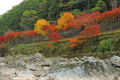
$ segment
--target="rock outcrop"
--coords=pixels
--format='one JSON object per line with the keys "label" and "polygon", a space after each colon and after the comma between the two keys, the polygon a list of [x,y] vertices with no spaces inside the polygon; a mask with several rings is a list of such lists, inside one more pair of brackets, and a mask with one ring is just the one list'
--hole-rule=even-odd
{"label": "rock outcrop", "polygon": [[15,59],[11,57],[7,58],[0,58],[0,80],[120,80],[120,57],[116,56],[113,56],[113,57],[109,59],[105,59],[103,60],[92,57],[84,57],[80,59],[76,57],[76,58],[69,59],[65,58],[58,58],[60,57],[54,58],[46,58],[39,53],[38,53],[33,56],[19,56]]}

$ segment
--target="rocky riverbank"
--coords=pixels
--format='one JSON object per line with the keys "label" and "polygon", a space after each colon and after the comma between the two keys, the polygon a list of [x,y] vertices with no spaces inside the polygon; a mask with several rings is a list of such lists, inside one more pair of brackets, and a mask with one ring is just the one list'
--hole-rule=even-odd
{"label": "rocky riverbank", "polygon": [[116,56],[111,57],[113,58],[105,59],[103,60],[92,57],[86,57],[80,58],[80,59],[76,57],[76,58],[69,59],[65,58],[58,58],[60,57],[54,58],[46,58],[39,53],[36,54],[31,56],[18,56],[15,58],[10,56],[6,58],[1,57],[0,60],[0,80],[120,80],[120,57]]}

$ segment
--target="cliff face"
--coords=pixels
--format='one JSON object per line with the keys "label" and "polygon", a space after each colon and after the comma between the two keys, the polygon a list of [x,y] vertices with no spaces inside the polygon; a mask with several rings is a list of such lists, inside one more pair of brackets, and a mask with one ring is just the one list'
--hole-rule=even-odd
{"label": "cliff face", "polygon": [[58,58],[60,57],[54,58],[46,58],[40,54],[38,52],[37,54],[30,56],[17,56],[16,58],[8,56],[10,57],[8,58],[0,58],[0,80],[120,80],[120,57],[116,56],[111,57],[113,58],[105,59],[103,60],[92,57],[74,58],[70,59],[64,58]]}

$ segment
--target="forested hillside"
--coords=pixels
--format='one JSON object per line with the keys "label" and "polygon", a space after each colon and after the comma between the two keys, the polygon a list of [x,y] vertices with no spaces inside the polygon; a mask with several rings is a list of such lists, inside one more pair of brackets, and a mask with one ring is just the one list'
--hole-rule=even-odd
{"label": "forested hillside", "polygon": [[89,13],[97,10],[101,12],[103,12],[111,9],[116,7],[120,5],[120,1],[116,0],[25,0],[20,4],[18,5],[13,7],[12,10],[10,10],[6,13],[4,15],[0,16],[0,34],[1,34],[12,31],[17,31],[33,29],[34,25],[34,21],[35,22],[39,19],[43,18],[47,20],[51,23],[56,23],[56,19],[59,18],[62,13],[67,12],[71,12],[75,15],[80,14],[84,12],[85,12]]}

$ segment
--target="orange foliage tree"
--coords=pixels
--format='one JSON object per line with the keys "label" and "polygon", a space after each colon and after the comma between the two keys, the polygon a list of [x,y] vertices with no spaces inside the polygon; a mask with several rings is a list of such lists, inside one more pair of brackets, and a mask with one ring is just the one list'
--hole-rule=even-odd
{"label": "orange foliage tree", "polygon": [[42,29],[44,26],[45,25],[49,25],[49,21],[48,23],[45,19],[39,19],[35,24],[34,31],[37,33],[42,35],[43,36],[47,35],[48,32],[47,31],[43,31]]}
{"label": "orange foliage tree", "polygon": [[74,16],[71,12],[67,12],[65,13],[59,18],[57,23],[59,24],[55,27],[60,30],[65,30],[67,28],[67,24],[71,21],[74,20],[75,17]]}

